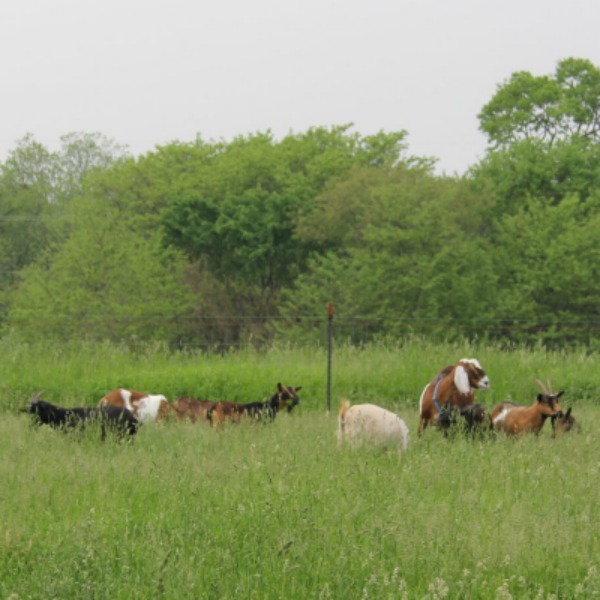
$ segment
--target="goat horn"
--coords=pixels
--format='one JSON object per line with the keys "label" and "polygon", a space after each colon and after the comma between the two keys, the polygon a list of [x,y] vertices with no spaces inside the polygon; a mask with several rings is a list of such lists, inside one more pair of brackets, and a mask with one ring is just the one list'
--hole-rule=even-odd
{"label": "goat horn", "polygon": [[542,391],[545,395],[549,395],[549,393],[544,384],[541,380],[537,379],[536,380]]}
{"label": "goat horn", "polygon": [[547,382],[548,386],[548,394],[551,395],[552,395],[552,388],[550,379],[548,378]]}
{"label": "goat horn", "polygon": [[31,397],[30,402],[32,404],[36,403],[39,399],[43,392],[44,391],[37,391],[36,393],[35,391]]}

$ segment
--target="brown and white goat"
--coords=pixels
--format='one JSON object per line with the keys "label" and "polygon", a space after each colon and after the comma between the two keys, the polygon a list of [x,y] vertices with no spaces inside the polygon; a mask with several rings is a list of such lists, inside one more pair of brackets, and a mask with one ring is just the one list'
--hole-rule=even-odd
{"label": "brown and white goat", "polygon": [[346,441],[355,445],[365,443],[377,446],[390,447],[396,447],[403,450],[407,448],[409,440],[409,431],[407,425],[397,414],[373,404],[359,404],[351,406],[349,400],[342,399],[338,417],[338,443],[341,444]]}
{"label": "brown and white goat", "polygon": [[516,435],[527,433],[539,434],[547,418],[557,417],[562,412],[558,399],[563,395],[564,391],[553,393],[549,383],[547,388],[539,379],[537,382],[543,392],[538,395],[536,401],[530,406],[517,405],[511,402],[504,402],[494,407],[490,414],[491,426],[496,431],[501,431],[509,435]]}
{"label": "brown and white goat", "polygon": [[122,389],[115,389],[105,395],[99,402],[100,407],[114,406],[127,408],[141,423],[159,421],[165,419],[168,415],[170,409],[168,401],[164,395],[156,395],[132,390]]}
{"label": "brown and white goat", "polygon": [[483,370],[478,360],[474,359],[461,359],[456,365],[452,365],[440,370],[434,379],[426,385],[421,395],[419,404],[420,418],[417,434],[420,435],[428,425],[434,423],[437,417],[442,411],[444,406],[455,407],[461,410],[474,403],[475,399],[474,393],[475,389],[487,389],[490,384],[489,379]]}

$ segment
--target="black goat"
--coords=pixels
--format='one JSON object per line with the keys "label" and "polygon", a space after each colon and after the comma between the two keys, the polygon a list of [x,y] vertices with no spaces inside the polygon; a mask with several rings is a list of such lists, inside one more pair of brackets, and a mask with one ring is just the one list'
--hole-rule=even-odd
{"label": "black goat", "polygon": [[34,415],[38,424],[45,424],[51,427],[67,430],[77,428],[82,428],[91,423],[99,423],[101,428],[101,439],[105,440],[108,429],[115,431],[120,439],[128,434],[132,440],[140,424],[133,414],[127,409],[122,407],[110,406],[102,408],[63,408],[39,399],[41,392],[37,392],[32,396],[29,405],[21,411],[33,415]]}
{"label": "black goat", "polygon": [[571,431],[580,431],[579,424],[571,413],[571,407],[569,407],[566,413],[560,412],[551,417],[552,432],[552,437],[557,437],[557,435]]}
{"label": "black goat", "polygon": [[451,430],[455,432],[459,430],[467,434],[474,435],[480,435],[490,430],[490,425],[489,416],[481,404],[472,404],[460,409],[451,405],[447,402],[440,414],[436,418],[435,424],[443,431],[446,437]]}

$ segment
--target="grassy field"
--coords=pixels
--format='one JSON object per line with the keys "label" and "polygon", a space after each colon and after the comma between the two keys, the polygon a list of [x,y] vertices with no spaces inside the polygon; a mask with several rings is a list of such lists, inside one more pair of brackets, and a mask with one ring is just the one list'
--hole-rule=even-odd
{"label": "grassy field", "polygon": [[[45,349],[17,346],[3,348],[0,430],[0,598],[335,598],[593,598],[600,592],[599,412],[600,372],[596,355],[429,345],[416,343],[363,349],[337,348],[334,357],[334,410],[342,394],[354,401],[372,401],[398,411],[413,433],[407,453],[339,449],[335,439],[336,417],[325,412],[326,355],[319,349],[278,348],[265,353],[245,352],[220,356],[170,353],[159,347],[140,352],[92,347]],[[100,443],[96,433],[64,435],[46,428],[34,429],[18,411],[34,390],[43,389],[48,400],[66,405],[93,405],[106,390],[124,385],[175,396],[183,393],[236,400],[264,399],[279,381],[304,388],[298,412],[265,426],[248,424],[216,431],[200,425],[165,424],[144,426],[134,444]],[[562,404],[572,407],[583,428],[581,433],[552,440],[548,428],[537,438],[483,440],[445,439],[434,430],[416,440],[417,400],[423,386],[438,369],[464,356],[478,356],[493,384],[479,399],[487,407],[508,397],[529,404],[536,394],[535,378],[552,379],[554,389],[567,389]]]}

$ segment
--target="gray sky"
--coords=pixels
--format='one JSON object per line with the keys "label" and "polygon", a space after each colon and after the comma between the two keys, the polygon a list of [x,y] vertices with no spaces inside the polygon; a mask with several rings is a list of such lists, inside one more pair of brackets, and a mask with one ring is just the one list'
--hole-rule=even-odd
{"label": "gray sky", "polygon": [[27,132],[53,150],[57,147],[60,136],[71,132],[99,132],[126,146],[135,156],[172,140],[191,141],[199,134],[206,140],[217,140],[270,129],[277,138],[314,127],[353,123],[360,134],[407,129],[410,154],[438,157],[438,172],[461,173],[484,155],[485,139],[478,129],[477,113],[490,100],[497,87],[515,71],[526,70],[536,75],[553,74],[557,61],[569,57],[586,58],[600,66],[600,0],[240,0],[0,0],[0,162]]}

